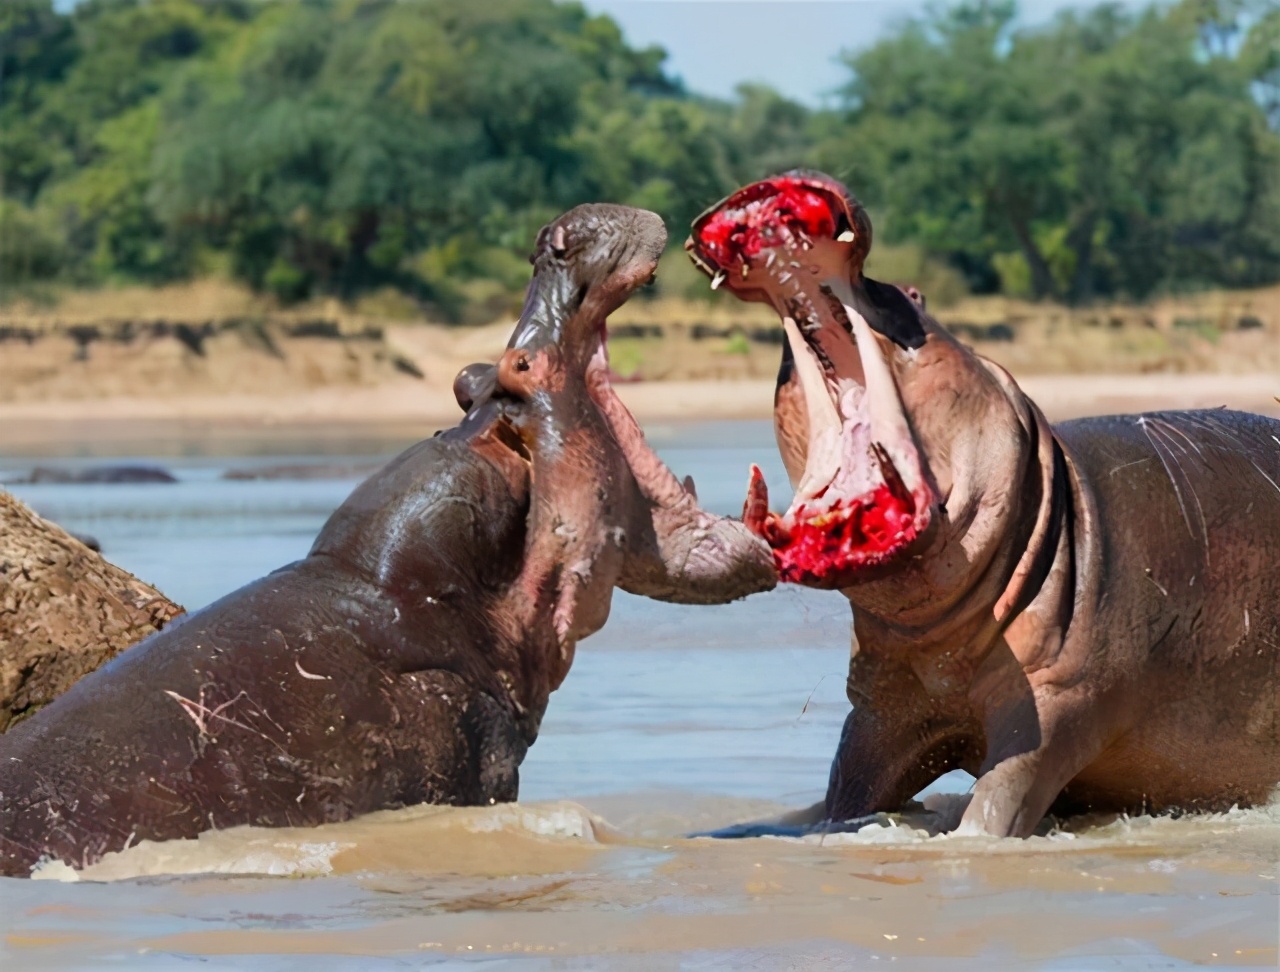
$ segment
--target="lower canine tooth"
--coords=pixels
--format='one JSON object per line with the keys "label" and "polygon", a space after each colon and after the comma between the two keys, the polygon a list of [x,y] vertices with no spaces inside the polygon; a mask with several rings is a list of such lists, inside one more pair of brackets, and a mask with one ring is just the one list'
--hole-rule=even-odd
{"label": "lower canine tooth", "polygon": [[834,480],[840,469],[840,437],[841,423],[838,412],[827,391],[825,378],[814,352],[801,333],[793,317],[783,316],[783,325],[803,391],[809,426],[810,445],[805,469],[797,489],[797,496],[816,496]]}
{"label": "lower canine tooth", "polygon": [[836,238],[838,242],[845,243],[851,243],[855,241],[855,234],[851,229],[847,229],[839,234]]}

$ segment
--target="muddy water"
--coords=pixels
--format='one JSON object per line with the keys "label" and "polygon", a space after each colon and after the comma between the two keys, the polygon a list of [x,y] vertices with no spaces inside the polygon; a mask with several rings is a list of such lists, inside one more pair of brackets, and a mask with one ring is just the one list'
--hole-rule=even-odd
{"label": "muddy water", "polygon": [[[621,968],[1175,969],[1194,966],[1275,968],[1280,934],[1280,806],[1184,819],[1077,820],[1019,842],[929,836],[959,810],[968,781],[961,773],[940,781],[920,812],[848,835],[720,841],[686,835],[738,821],[768,818],[819,800],[844,713],[843,670],[848,648],[848,610],[840,597],[789,589],[723,608],[680,608],[619,596],[608,628],[582,645],[567,683],[553,698],[542,735],[522,768],[522,805],[474,810],[409,809],[310,830],[231,830],[188,841],[135,847],[80,874],[47,866],[36,881],[0,880],[0,968],[365,969],[475,964],[502,969]],[[222,455],[205,455],[200,441],[163,445],[180,483],[169,487],[27,486],[13,490],[72,529],[97,535],[108,555],[193,608],[304,552],[324,517],[351,489],[352,480],[224,482],[222,470],[283,461],[254,443],[221,441]],[[766,426],[739,424],[650,431],[679,473],[693,472],[706,505],[728,512],[739,504],[748,461],[773,455]],[[0,457],[0,478],[29,464],[21,457]],[[779,488],[786,477],[773,461],[765,472]]]}

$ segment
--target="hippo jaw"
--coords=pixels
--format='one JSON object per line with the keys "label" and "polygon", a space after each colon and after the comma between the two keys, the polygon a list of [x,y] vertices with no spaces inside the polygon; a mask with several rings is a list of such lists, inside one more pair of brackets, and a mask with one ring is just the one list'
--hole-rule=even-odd
{"label": "hippo jaw", "polygon": [[871,227],[863,209],[840,184],[816,174],[790,173],[745,187],[697,219],[688,247],[694,262],[712,277],[712,287],[726,285],[743,299],[771,303],[781,316],[797,385],[785,403],[780,389],[778,424],[780,441],[793,439],[783,451],[796,489],[790,508],[781,517],[768,511],[767,489],[759,469],[754,466],[744,520],[771,544],[781,578],[788,581],[823,588],[847,587],[879,572],[874,570],[906,555],[929,529],[936,500],[894,378],[889,354],[910,354],[926,340],[912,309],[906,316],[893,297],[908,301],[900,292],[861,277],[862,263],[870,249]]}

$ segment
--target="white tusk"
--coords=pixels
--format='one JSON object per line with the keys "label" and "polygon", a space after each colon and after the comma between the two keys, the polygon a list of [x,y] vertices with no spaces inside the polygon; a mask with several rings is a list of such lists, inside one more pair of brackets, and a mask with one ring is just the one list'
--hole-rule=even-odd
{"label": "white tusk", "polygon": [[726,278],[726,273],[722,270],[716,271],[716,273],[711,282],[711,290],[715,291],[723,284]]}
{"label": "white tusk", "polygon": [[842,425],[838,412],[827,387],[826,379],[814,353],[801,333],[794,319],[789,316],[783,316],[784,331],[791,348],[797,374],[804,396],[809,428],[809,446],[804,473],[796,490],[796,498],[815,496],[835,479],[840,467],[840,437]]}
{"label": "white tusk", "polygon": [[851,243],[855,241],[856,237],[852,229],[847,229],[839,234],[836,238],[838,242],[847,243]]}
{"label": "white tusk", "polygon": [[912,443],[912,435],[904,414],[902,402],[893,376],[876,336],[865,318],[852,306],[854,298],[849,283],[841,278],[829,281],[831,292],[841,301],[848,318],[863,369],[867,397],[870,407],[872,437],[886,450],[908,489],[914,491],[923,478],[918,458],[904,450],[903,445]]}

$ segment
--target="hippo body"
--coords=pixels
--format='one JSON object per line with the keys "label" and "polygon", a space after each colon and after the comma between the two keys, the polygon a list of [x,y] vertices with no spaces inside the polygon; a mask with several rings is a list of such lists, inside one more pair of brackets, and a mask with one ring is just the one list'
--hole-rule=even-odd
{"label": "hippo body", "polygon": [[83,864],[137,840],[190,836],[210,828],[317,824],[413,803],[484,804],[516,798],[518,765],[534,738],[546,699],[545,679],[528,680],[519,667],[536,646],[512,644],[497,624],[499,601],[520,569],[528,498],[521,483],[471,447],[470,438],[487,432],[485,416],[473,413],[463,426],[413,447],[352,494],[321,531],[309,555],[175,622],[80,681],[54,703],[0,738],[0,873],[22,874],[44,855]]}
{"label": "hippo body", "polygon": [[1080,579],[1064,646],[1065,675],[1116,701],[1096,707],[1091,722],[1107,721],[1104,748],[1065,785],[1057,810],[1198,808],[1217,809],[1264,801],[1280,775],[1280,553],[1280,421],[1247,413],[1213,410],[1081,419],[1054,427],[1077,482],[1057,485],[1073,492],[1071,562]]}

